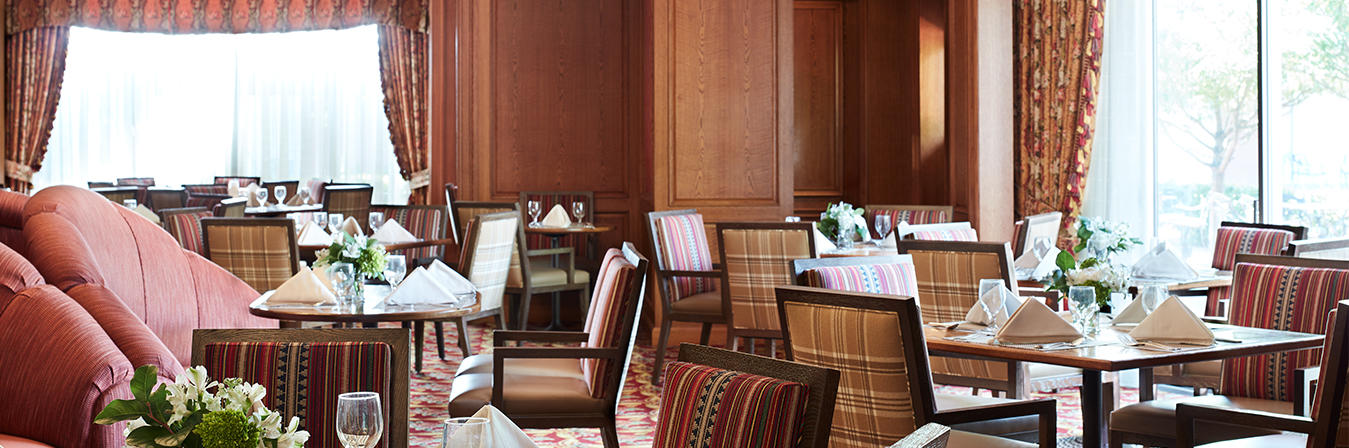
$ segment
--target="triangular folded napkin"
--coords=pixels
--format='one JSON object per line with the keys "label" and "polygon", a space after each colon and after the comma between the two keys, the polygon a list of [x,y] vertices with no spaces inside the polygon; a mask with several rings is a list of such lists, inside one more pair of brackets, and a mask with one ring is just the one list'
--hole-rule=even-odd
{"label": "triangular folded napkin", "polygon": [[409,232],[394,219],[390,219],[383,224],[380,228],[376,230],[372,236],[377,241],[388,244],[414,242],[419,240]]}
{"label": "triangular folded napkin", "polygon": [[464,431],[460,431],[451,435],[446,446],[451,446],[469,448],[537,448],[536,444],[515,424],[504,414],[489,404],[482,407],[471,417],[487,419],[487,427],[477,441],[470,438],[474,434]]}
{"label": "triangular folded napkin", "polygon": [[1140,322],[1138,326],[1129,333],[1137,341],[1150,341],[1162,343],[1181,343],[1199,345],[1212,345],[1214,341],[1214,335],[1204,322],[1185,306],[1178,297],[1172,296],[1159,305],[1153,312]]}
{"label": "triangular folded napkin", "polygon": [[1041,239],[1036,241],[1034,246],[1017,258],[1014,263],[1014,267],[1017,271],[1027,273],[1031,279],[1037,279],[1044,278],[1052,274],[1057,267],[1056,262],[1060,250],[1047,240]]}
{"label": "triangular folded napkin", "polygon": [[1142,256],[1134,265],[1132,269],[1132,276],[1136,278],[1149,279],[1188,280],[1198,277],[1198,273],[1162,242],[1158,244],[1151,250]]}
{"label": "triangular folded napkin", "polygon": [[241,197],[242,195],[240,188],[239,181],[236,179],[230,179],[227,184],[227,191],[230,197]]}
{"label": "triangular folded napkin", "polygon": [[456,304],[459,300],[442,285],[434,279],[432,274],[423,267],[418,267],[409,274],[385,299],[385,303],[393,305],[426,304]]}
{"label": "triangular folded napkin", "polygon": [[1135,324],[1139,323],[1149,315],[1143,305],[1141,298],[1136,298],[1116,315],[1112,321],[1112,325],[1127,324]]}
{"label": "triangular folded napkin", "polygon": [[352,236],[364,236],[364,233],[359,224],[354,217],[347,216],[340,226],[340,231]]}
{"label": "triangular folded napkin", "polygon": [[305,224],[301,229],[297,238],[297,245],[302,246],[330,246],[334,241],[332,236],[322,229],[318,227],[318,225],[311,221]]}
{"label": "triangular folded napkin", "polygon": [[1083,336],[1075,327],[1038,300],[1025,300],[1004,326],[996,334],[995,339],[1000,342],[1015,344],[1034,344],[1064,342],[1071,342]]}
{"label": "triangular folded napkin", "polygon": [[258,193],[260,188],[257,184],[249,184],[248,186],[240,189],[240,190],[247,198],[246,207],[260,207],[265,205],[259,199]]}
{"label": "triangular folded napkin", "polygon": [[437,259],[427,268],[433,278],[447,290],[458,298],[458,306],[463,307],[473,306],[476,303],[477,291],[476,285],[441,261]]}
{"label": "triangular folded napkin", "polygon": [[285,205],[290,206],[298,206],[305,205],[305,200],[309,197],[309,192],[306,188],[301,188],[292,196],[285,201]]}
{"label": "triangular folded napkin", "polygon": [[300,271],[278,287],[267,300],[267,304],[302,305],[310,305],[315,306],[336,303],[336,298],[333,292],[316,273],[306,266],[301,266]]}
{"label": "triangular folded napkin", "polygon": [[969,322],[987,326],[995,322],[1001,325],[1006,323],[1012,313],[1020,308],[1022,300],[1000,283],[997,288],[991,288],[981,294],[979,301],[988,305],[989,310],[994,310],[994,316],[987,315],[980,303],[975,303],[967,313],[965,320]]}
{"label": "triangular folded napkin", "polygon": [[571,218],[560,204],[552,206],[540,225],[547,227],[569,227],[572,223]]}

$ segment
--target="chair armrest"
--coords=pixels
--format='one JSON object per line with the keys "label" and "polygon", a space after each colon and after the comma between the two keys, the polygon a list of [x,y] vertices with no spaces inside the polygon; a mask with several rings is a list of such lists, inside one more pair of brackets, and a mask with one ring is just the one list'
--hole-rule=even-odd
{"label": "chair armrest", "polygon": [[1307,417],[1293,416],[1253,410],[1236,409],[1203,405],[1179,403],[1176,412],[1177,436],[1177,447],[1192,448],[1195,443],[1194,425],[1199,420],[1218,422],[1228,425],[1310,434],[1314,428],[1314,422]]}
{"label": "chair armrest", "polygon": [[721,278],[722,274],[720,270],[702,271],[670,270],[661,270],[657,269],[657,275],[663,278],[680,277],[693,277],[716,278]]}
{"label": "chair armrest", "polygon": [[[626,360],[628,354],[626,350],[615,348],[580,347],[495,347],[493,353],[493,379],[491,403],[498,408],[505,409],[503,396],[505,367],[504,360],[509,359],[605,359],[620,363]],[[623,369],[610,369],[617,372]]]}
{"label": "chair armrest", "polygon": [[1039,417],[1039,441],[1041,447],[1056,447],[1056,402],[1052,399],[1037,399],[1007,403],[961,408],[936,412],[931,421],[949,426],[964,423],[993,420],[1005,418],[1034,415]]}
{"label": "chair armrest", "polygon": [[940,448],[944,447],[948,444],[951,428],[935,423],[928,423],[888,447],[889,448]]}
{"label": "chair armrest", "polygon": [[585,332],[557,331],[533,331],[511,330],[497,330],[493,332],[493,345],[498,348],[505,347],[505,343],[513,341],[542,342],[588,342],[589,334]]}
{"label": "chair armrest", "polygon": [[1303,367],[1294,370],[1294,381],[1292,390],[1294,409],[1293,415],[1306,417],[1310,415],[1310,411],[1316,392],[1317,383],[1319,379],[1320,371],[1320,366]]}

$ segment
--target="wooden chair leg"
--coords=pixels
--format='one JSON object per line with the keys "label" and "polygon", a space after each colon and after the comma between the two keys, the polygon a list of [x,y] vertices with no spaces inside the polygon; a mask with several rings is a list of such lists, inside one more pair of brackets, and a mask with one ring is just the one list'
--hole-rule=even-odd
{"label": "wooden chair leg", "polygon": [[617,430],[615,422],[609,422],[607,425],[601,428],[603,442],[605,448],[620,448]]}
{"label": "wooden chair leg", "polygon": [[415,370],[418,374],[422,371],[423,359],[424,332],[425,330],[424,321],[416,321],[414,324],[415,356]]}
{"label": "wooden chair leg", "polygon": [[700,345],[709,345],[711,331],[712,329],[712,323],[703,323],[701,328],[700,341]]}
{"label": "wooden chair leg", "polygon": [[655,354],[655,361],[651,377],[651,381],[653,385],[660,385],[663,372],[663,366],[667,350],[668,340],[672,325],[672,320],[666,319],[662,322]]}
{"label": "wooden chair leg", "polygon": [[445,352],[444,335],[442,322],[435,322],[434,326],[436,333],[436,337],[438,356],[442,361],[446,361],[447,359]]}
{"label": "wooden chair leg", "polygon": [[519,322],[516,326],[518,330],[527,330],[529,319],[529,313],[531,308],[532,292],[526,290],[526,293],[521,296],[521,306]]}
{"label": "wooden chair leg", "polygon": [[507,329],[506,324],[505,315],[504,311],[498,311],[494,316],[494,320],[496,325],[494,329]]}
{"label": "wooden chair leg", "polygon": [[455,318],[455,322],[458,329],[459,337],[459,344],[463,357],[466,358],[473,355],[472,346],[467,330],[467,324],[463,317]]}

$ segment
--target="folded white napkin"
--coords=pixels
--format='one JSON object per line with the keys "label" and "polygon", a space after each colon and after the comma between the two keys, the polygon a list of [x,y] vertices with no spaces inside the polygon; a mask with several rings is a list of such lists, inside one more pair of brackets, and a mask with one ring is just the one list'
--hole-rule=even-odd
{"label": "folded white napkin", "polygon": [[1025,300],[1017,310],[999,330],[994,338],[1000,342],[1016,344],[1033,344],[1063,342],[1071,342],[1083,336],[1075,327],[1038,300]]}
{"label": "folded white napkin", "polygon": [[145,206],[140,204],[138,204],[136,208],[132,210],[138,214],[155,224],[160,225],[161,221],[156,213]]}
{"label": "folded white napkin", "polygon": [[301,229],[297,238],[297,245],[304,246],[315,246],[320,245],[325,246],[329,246],[334,242],[333,237],[312,221],[308,221]]}
{"label": "folded white napkin", "polygon": [[1136,298],[1116,315],[1112,321],[1113,325],[1126,324],[1135,324],[1139,323],[1146,318],[1148,314],[1142,303],[1142,299]]}
{"label": "folded white napkin", "polygon": [[1140,322],[1138,326],[1128,334],[1138,341],[1151,341],[1163,343],[1182,343],[1200,345],[1212,345],[1214,341],[1214,335],[1201,319],[1197,316],[1175,296],[1171,296],[1160,305],[1149,315]]}
{"label": "folded white napkin", "polygon": [[310,193],[306,200],[308,204],[320,204],[322,201],[322,186],[325,182],[323,180],[316,178],[312,178],[306,182],[306,190]]}
{"label": "folded white napkin", "polygon": [[347,216],[340,226],[340,231],[349,235],[356,236],[363,236],[364,234],[359,224],[354,217]]}
{"label": "folded white napkin", "polygon": [[414,242],[419,240],[409,232],[394,219],[390,219],[383,224],[380,228],[375,231],[371,237],[380,242],[388,244]]}
{"label": "folded white napkin", "polygon": [[293,276],[276,289],[266,302],[270,304],[303,305],[313,305],[336,304],[336,298],[331,288],[324,283],[316,273],[306,266],[301,266],[299,272]]}
{"label": "folded white napkin", "polygon": [[820,253],[836,250],[837,246],[819,230],[816,223],[812,223],[811,229],[812,228],[814,236],[817,255]]}
{"label": "folded white napkin", "polygon": [[560,204],[555,204],[549,211],[542,221],[542,226],[549,227],[569,227],[572,223],[571,218]]}
{"label": "folded white napkin", "polygon": [[418,267],[409,274],[385,299],[385,303],[398,305],[419,304],[454,304],[458,303],[458,298],[435,279],[433,275],[424,267]]}
{"label": "folded white napkin", "polygon": [[1198,277],[1198,273],[1175,253],[1167,247],[1165,242],[1161,242],[1139,259],[1132,268],[1132,276],[1136,278],[1151,279],[1188,280]]}
{"label": "folded white napkin", "polygon": [[265,205],[259,200],[258,193],[260,187],[256,184],[249,184],[247,187],[241,188],[241,192],[248,198],[246,206],[249,207],[259,207]]}
{"label": "folded white napkin", "polygon": [[488,419],[487,428],[476,444],[469,438],[477,434],[461,431],[451,436],[447,446],[470,448],[536,448],[537,446],[525,433],[505,415],[489,404],[482,407],[471,417]]}
{"label": "folded white napkin", "polygon": [[990,310],[994,310],[994,316],[988,316],[979,303],[975,303],[967,313],[965,320],[969,322],[987,326],[995,322],[1000,325],[1005,324],[1009,319],[1011,314],[1020,308],[1022,300],[1000,283],[997,288],[992,288],[980,294],[980,302],[987,304]]}
{"label": "folded white napkin", "polygon": [[458,306],[463,307],[471,306],[476,303],[477,289],[476,285],[456,271],[437,258],[428,268],[428,271],[436,281],[452,294],[454,294],[459,300]]}
{"label": "folded white napkin", "polygon": [[239,183],[237,179],[230,179],[227,184],[227,191],[230,197],[238,197],[242,196],[240,189]]}

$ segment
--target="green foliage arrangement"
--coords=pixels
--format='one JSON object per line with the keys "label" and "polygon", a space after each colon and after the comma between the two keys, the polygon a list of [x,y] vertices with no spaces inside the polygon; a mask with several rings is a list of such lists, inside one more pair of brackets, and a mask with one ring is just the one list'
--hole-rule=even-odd
{"label": "green foliage arrangement", "polygon": [[821,215],[817,227],[821,233],[832,241],[836,241],[841,227],[850,227],[860,237],[864,239],[867,237],[866,230],[865,210],[861,208],[856,208],[845,202],[835,204],[831,203]]}
{"label": "green foliage arrangement", "polygon": [[338,263],[349,263],[356,267],[357,272],[371,279],[383,279],[383,273],[387,264],[387,255],[382,245],[372,238],[361,236],[354,236],[344,233],[339,233],[331,246],[316,253],[315,267],[327,266]]}

